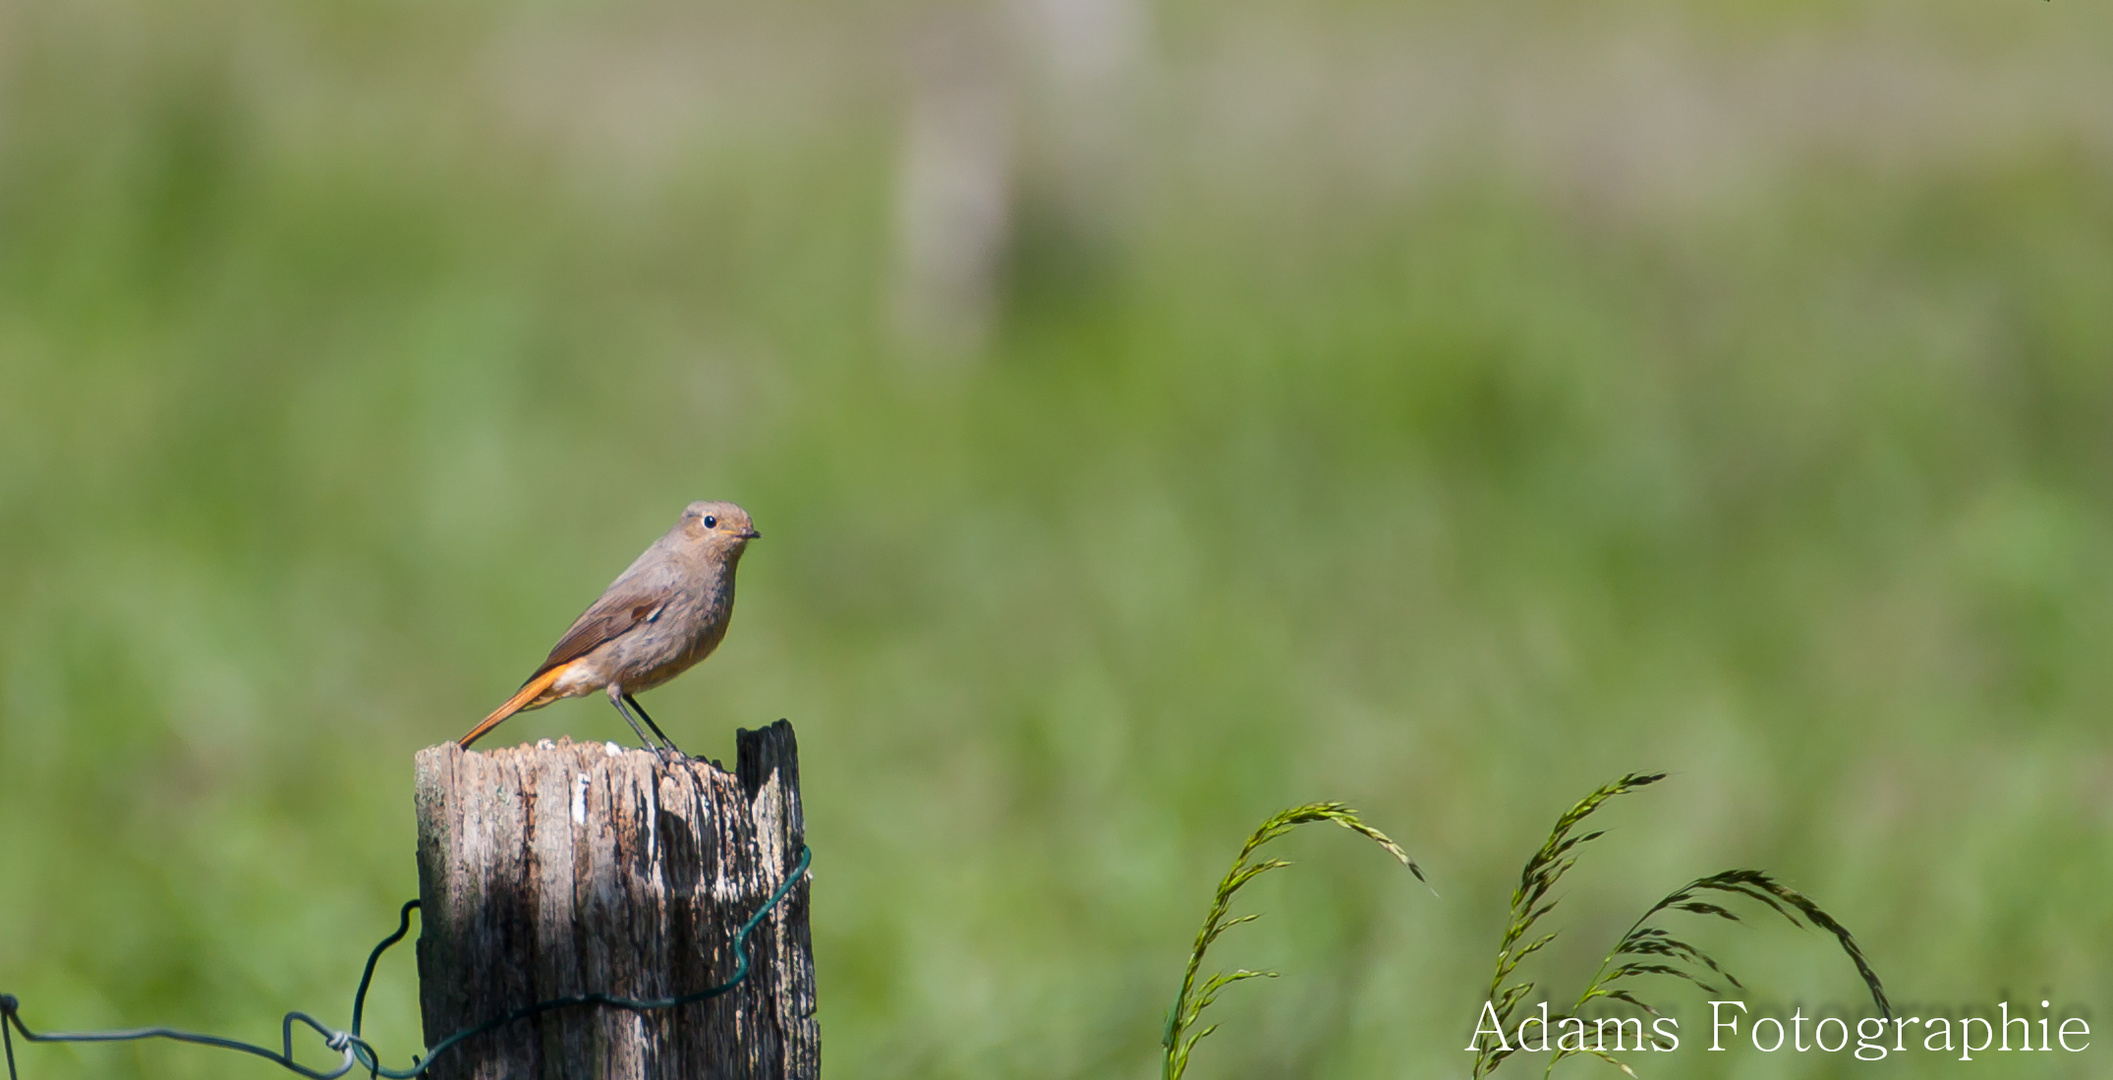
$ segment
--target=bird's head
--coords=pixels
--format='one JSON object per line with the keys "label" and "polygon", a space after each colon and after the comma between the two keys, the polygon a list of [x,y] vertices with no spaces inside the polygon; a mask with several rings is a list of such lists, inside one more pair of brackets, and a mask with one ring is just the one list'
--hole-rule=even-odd
{"label": "bird's head", "polygon": [[686,538],[704,548],[738,555],[749,541],[760,536],[747,512],[734,503],[722,501],[701,501],[690,504],[683,513],[680,526]]}

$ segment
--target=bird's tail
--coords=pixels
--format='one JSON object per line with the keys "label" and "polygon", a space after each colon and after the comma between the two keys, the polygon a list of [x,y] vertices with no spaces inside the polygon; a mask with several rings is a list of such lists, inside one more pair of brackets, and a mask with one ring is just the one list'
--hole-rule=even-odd
{"label": "bird's tail", "polygon": [[570,665],[560,664],[531,678],[515,695],[495,710],[458,741],[459,745],[466,748],[475,740],[511,716],[527,707],[562,675]]}

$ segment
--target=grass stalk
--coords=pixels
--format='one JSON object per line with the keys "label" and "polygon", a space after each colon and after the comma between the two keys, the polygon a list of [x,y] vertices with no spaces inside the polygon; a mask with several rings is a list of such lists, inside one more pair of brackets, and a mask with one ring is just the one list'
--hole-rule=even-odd
{"label": "grass stalk", "polygon": [[[1856,968],[1881,1015],[1890,1016],[1890,1005],[1880,980],[1848,929],[1809,898],[1759,870],[1734,869],[1697,879],[1661,898],[1634,921],[1602,961],[1568,1013],[1550,1015],[1550,1024],[1582,1017],[1595,1002],[1621,1003],[1656,1018],[1660,1010],[1640,996],[1633,980],[1652,975],[1681,979],[1713,993],[1723,993],[1717,981],[1742,989],[1740,981],[1708,952],[1659,924],[1664,915],[1687,914],[1743,922],[1738,915],[1719,901],[1752,900],[1785,917],[1795,927],[1817,927],[1830,933]],[[1535,988],[1535,982],[1513,977],[1524,960],[1556,939],[1556,931],[1527,939],[1536,924],[1559,904],[1552,890],[1576,861],[1580,848],[1603,835],[1599,830],[1578,836],[1576,828],[1606,801],[1665,778],[1662,774],[1631,774],[1595,790],[1559,818],[1547,841],[1526,863],[1512,898],[1511,917],[1500,946],[1488,997],[1501,1029],[1510,1030],[1518,1007]],[[1586,1046],[1582,1037],[1568,1049],[1559,1038],[1543,1071],[1547,1077],[1558,1062],[1577,1054],[1595,1057],[1634,1077],[1633,1069],[1597,1044]],[[1486,1076],[1516,1052],[1502,1037],[1478,1036],[1473,1077]]]}
{"label": "grass stalk", "polygon": [[1258,849],[1306,823],[1329,821],[1374,841],[1409,869],[1421,881],[1427,881],[1420,868],[1397,843],[1378,830],[1364,823],[1355,811],[1339,802],[1309,804],[1283,810],[1264,821],[1250,836],[1218,886],[1213,903],[1198,934],[1177,997],[1168,1014],[1162,1040],[1165,1052],[1163,1080],[1180,1080],[1196,1043],[1216,1030],[1215,1024],[1196,1030],[1203,1013],[1226,987],[1252,978],[1276,978],[1277,972],[1242,969],[1215,972],[1198,987],[1196,980],[1207,952],[1222,934],[1233,927],[1260,918],[1258,913],[1230,917],[1231,904],[1241,888],[1261,875],[1291,864],[1281,859],[1254,860]]}

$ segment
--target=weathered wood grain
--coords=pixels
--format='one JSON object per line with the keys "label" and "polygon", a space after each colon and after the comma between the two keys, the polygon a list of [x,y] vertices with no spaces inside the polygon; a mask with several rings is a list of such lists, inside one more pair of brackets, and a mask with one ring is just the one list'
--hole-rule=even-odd
{"label": "weathered wood grain", "polygon": [[[734,971],[732,936],[792,870],[804,842],[796,743],[789,722],[740,733],[734,773],[700,760],[665,766],[646,751],[564,741],[478,753],[445,743],[417,755],[418,851],[423,922],[418,951],[426,1043],[537,1001],[596,991],[638,998],[673,997],[724,982]],[[667,1080],[679,1077],[810,1080],[820,1073],[807,883],[803,880],[750,938],[751,973],[740,987],[714,1000],[643,1014],[602,1007],[575,1007],[542,1014],[467,1040],[434,1062],[433,1080]]]}

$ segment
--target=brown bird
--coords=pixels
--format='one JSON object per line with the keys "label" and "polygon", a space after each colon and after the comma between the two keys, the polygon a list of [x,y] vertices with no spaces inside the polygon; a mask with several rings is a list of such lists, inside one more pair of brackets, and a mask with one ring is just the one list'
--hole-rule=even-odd
{"label": "brown bird", "polygon": [[[689,504],[674,527],[639,556],[569,628],[542,664],[516,693],[458,741],[465,747],[515,713],[598,691],[604,692],[649,749],[682,755],[632,695],[662,684],[708,656],[725,637],[733,610],[736,568],[748,542],[760,536],[746,511],[729,502],[706,501]],[[667,748],[655,744],[638,725],[640,717]]]}

